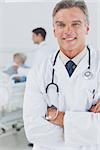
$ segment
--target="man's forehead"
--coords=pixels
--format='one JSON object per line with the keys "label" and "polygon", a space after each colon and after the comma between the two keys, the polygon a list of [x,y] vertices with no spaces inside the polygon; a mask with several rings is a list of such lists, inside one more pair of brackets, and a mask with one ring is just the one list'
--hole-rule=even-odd
{"label": "man's forehead", "polygon": [[37,36],[37,34],[33,32],[32,35],[33,36]]}
{"label": "man's forehead", "polygon": [[55,14],[54,19],[66,19],[69,18],[67,19],[72,18],[74,19],[75,18],[81,18],[85,17],[86,18],[85,14],[84,14],[80,8],[74,7],[73,8],[69,8],[61,9]]}
{"label": "man's forehead", "polygon": [[[86,22],[86,16],[83,13],[81,15],[79,13],[74,13],[73,11],[72,13],[66,13],[66,11],[62,12],[59,11],[58,13],[60,14],[55,15],[55,17],[53,18],[53,23],[57,24],[57,23],[74,23],[77,22],[77,23],[81,23],[85,21]],[[60,12],[60,13],[59,12]]]}

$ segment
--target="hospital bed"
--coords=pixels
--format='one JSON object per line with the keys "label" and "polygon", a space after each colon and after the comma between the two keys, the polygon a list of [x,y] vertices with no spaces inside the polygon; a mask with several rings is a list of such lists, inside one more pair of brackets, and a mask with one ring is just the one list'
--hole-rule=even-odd
{"label": "hospital bed", "polygon": [[12,129],[13,130],[19,131],[23,128],[22,113],[22,109],[18,109],[18,110],[10,112],[5,115],[0,117],[0,135],[4,134],[8,131]]}
{"label": "hospital bed", "polygon": [[8,99],[6,104],[0,108],[0,135],[4,134],[8,131],[12,129],[13,130],[20,131],[23,126],[22,111],[23,102],[24,94],[25,86],[25,82],[15,82],[13,79],[14,76],[10,77],[7,90],[8,90]]}

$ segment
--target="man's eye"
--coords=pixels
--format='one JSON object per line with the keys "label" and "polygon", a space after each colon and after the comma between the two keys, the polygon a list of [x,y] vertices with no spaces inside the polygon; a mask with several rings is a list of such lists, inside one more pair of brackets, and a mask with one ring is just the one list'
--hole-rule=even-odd
{"label": "man's eye", "polygon": [[57,24],[58,27],[64,27],[66,25],[62,24]]}
{"label": "man's eye", "polygon": [[74,27],[79,27],[81,25],[79,23],[75,23],[71,25]]}

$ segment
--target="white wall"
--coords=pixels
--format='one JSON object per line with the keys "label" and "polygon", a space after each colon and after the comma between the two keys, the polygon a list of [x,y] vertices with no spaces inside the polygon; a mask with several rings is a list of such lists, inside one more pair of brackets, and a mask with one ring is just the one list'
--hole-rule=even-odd
{"label": "white wall", "polygon": [[33,44],[31,38],[31,32],[34,27],[41,26],[45,28],[50,31],[48,34],[51,36],[51,29],[52,24],[51,17],[52,3],[16,3],[7,3],[3,5],[4,10],[3,11],[3,15],[4,19],[3,23],[3,27],[4,43],[0,43],[0,46],[6,48],[4,47],[28,48],[33,46]]}
{"label": "white wall", "polygon": [[[33,53],[34,47],[31,37],[32,36],[31,32],[33,28],[40,26],[44,27],[47,31],[47,40],[50,46],[51,44],[54,48],[58,47],[52,31],[52,10],[55,4],[55,3],[60,0],[50,0],[46,1],[40,0],[42,2],[32,0],[36,2],[25,2],[28,0],[23,1],[21,0],[16,0],[19,1],[14,3],[15,0],[12,1],[14,2],[8,2],[12,0],[3,0],[0,4],[0,64],[1,66],[8,65],[11,63],[11,57],[13,53],[19,51],[24,51],[27,55],[28,53],[28,63],[31,64],[32,60],[31,54]],[[100,15],[100,2],[95,0],[87,0],[90,14],[90,24],[91,28],[88,42],[92,44],[94,48],[98,49],[99,48],[100,28],[99,13]]]}
{"label": "white wall", "polygon": [[1,6],[2,9],[0,9],[2,15],[0,19],[3,22],[0,22],[0,29],[1,33],[0,42],[0,65],[4,66],[5,64],[7,65],[11,64],[11,55],[15,52],[19,51],[23,51],[30,56],[30,60],[31,59],[29,63],[30,64],[32,59],[31,56],[32,53],[34,49],[34,47],[31,37],[32,39],[32,32],[31,32],[33,28],[42,26],[43,27],[47,30],[47,40],[50,45],[55,45],[52,29],[52,22],[51,15],[52,7],[52,3],[11,3],[2,3]]}

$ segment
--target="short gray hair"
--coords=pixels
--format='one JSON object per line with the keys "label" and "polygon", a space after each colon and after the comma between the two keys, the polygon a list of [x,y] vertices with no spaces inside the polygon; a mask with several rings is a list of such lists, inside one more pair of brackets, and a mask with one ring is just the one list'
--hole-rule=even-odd
{"label": "short gray hair", "polygon": [[24,64],[27,58],[27,56],[23,53],[16,53],[13,55],[13,59],[17,58],[20,62],[20,63]]}
{"label": "short gray hair", "polygon": [[64,9],[76,7],[81,9],[79,10],[83,10],[81,11],[85,14],[87,22],[89,23],[89,19],[88,10],[86,3],[85,4],[84,0],[63,0],[59,2],[58,2],[54,8],[53,11],[53,18],[59,10]]}

